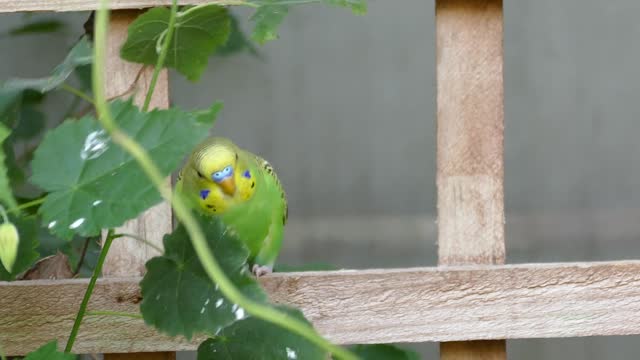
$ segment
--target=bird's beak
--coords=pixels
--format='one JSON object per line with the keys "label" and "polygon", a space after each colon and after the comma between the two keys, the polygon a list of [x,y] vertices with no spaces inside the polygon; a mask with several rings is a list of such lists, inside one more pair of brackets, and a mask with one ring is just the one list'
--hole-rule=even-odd
{"label": "bird's beak", "polygon": [[234,176],[229,176],[223,180],[219,183],[219,185],[225,194],[232,196],[235,194],[236,188],[235,180]]}

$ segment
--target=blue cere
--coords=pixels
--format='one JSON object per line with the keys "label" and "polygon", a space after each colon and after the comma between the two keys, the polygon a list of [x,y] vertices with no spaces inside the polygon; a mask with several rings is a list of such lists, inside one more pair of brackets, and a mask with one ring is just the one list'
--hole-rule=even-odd
{"label": "blue cere", "polygon": [[210,190],[201,190],[200,192],[200,196],[204,201],[207,198],[210,192]]}
{"label": "blue cere", "polygon": [[216,182],[218,183],[225,179],[233,174],[233,170],[232,166],[229,165],[222,170],[214,173],[212,175],[212,179]]}
{"label": "blue cere", "polygon": [[251,178],[251,174],[249,170],[246,170],[243,175],[243,176],[247,178]]}

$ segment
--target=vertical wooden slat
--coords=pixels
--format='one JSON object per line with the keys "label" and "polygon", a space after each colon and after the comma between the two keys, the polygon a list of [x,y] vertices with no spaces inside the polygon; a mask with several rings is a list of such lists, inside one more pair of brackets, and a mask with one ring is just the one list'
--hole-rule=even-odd
{"label": "vertical wooden slat", "polygon": [[[504,226],[503,159],[503,17],[502,0],[436,0],[437,61],[437,153],[438,223],[439,265],[492,264],[503,264],[505,259]],[[506,359],[506,341],[443,342],[440,347],[441,359]]]}
{"label": "vertical wooden slat", "polygon": [[[128,26],[138,15],[139,11],[116,11],[111,14],[108,42],[107,60],[106,93],[107,97],[127,96],[134,95],[134,100],[140,107],[143,102],[152,74],[152,68],[148,67],[143,70],[141,65],[123,61],[119,55],[119,49],[126,39]],[[105,263],[103,273],[104,277],[137,276],[144,274],[144,264],[151,257],[158,254],[155,250],[141,242],[130,238],[121,238],[114,242]],[[123,233],[130,233],[135,234],[162,248],[162,236],[171,230],[171,209],[168,204],[162,203],[147,211],[138,218],[127,223],[116,231]],[[163,71],[158,81],[150,108],[167,108],[169,104],[168,91],[168,79],[167,72]]]}
{"label": "vertical wooden slat", "polygon": [[[140,11],[112,11],[109,30],[106,69],[106,96],[110,98],[134,95],[135,103],[141,106],[148,88],[152,74],[152,68],[144,68],[140,65],[123,61],[119,55],[120,48],[126,39],[128,26],[140,13]],[[158,254],[155,250],[141,242],[130,238],[121,238],[114,241],[104,265],[103,272],[104,277],[138,276],[143,274],[145,270],[144,264],[151,257]],[[162,236],[172,230],[171,209],[167,203],[162,203],[147,211],[135,220],[130,221],[116,231],[120,233],[129,233],[137,235],[162,248]],[[167,108],[169,104],[167,71],[163,71],[157,83],[150,108]],[[105,360],[145,359],[152,360],[166,360],[175,359],[175,352],[157,353],[105,354]]]}

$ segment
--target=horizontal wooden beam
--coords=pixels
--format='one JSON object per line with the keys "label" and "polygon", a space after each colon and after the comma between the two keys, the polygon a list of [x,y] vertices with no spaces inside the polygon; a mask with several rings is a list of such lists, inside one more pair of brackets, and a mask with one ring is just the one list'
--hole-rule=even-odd
{"label": "horizontal wooden beam", "polygon": [[[536,264],[381,270],[342,271],[274,274],[260,280],[273,301],[299,306],[321,333],[336,343],[379,343],[563,337],[640,334],[640,261],[617,262]],[[0,343],[9,355],[23,354],[52,339],[58,339],[64,345],[87,283],[85,279],[45,281],[0,282]],[[88,316],[83,324],[73,352],[80,353],[169,351],[196,349],[199,338],[191,343],[181,338],[170,338],[159,334],[144,325],[142,320],[109,316]],[[140,298],[138,278],[100,279],[88,309],[138,313]]]}
{"label": "horizontal wooden beam", "polygon": [[[81,11],[96,10],[100,4],[100,0],[0,0],[0,13],[7,12],[39,11],[56,12]],[[112,9],[137,9],[161,6],[167,6],[171,5],[172,0],[109,0],[109,7]],[[214,0],[178,0],[179,5],[197,5],[207,3],[215,3],[220,1]]]}

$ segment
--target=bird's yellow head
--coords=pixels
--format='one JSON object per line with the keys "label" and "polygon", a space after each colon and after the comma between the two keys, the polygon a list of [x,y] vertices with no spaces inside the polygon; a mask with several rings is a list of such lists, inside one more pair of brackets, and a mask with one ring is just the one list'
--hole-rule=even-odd
{"label": "bird's yellow head", "polygon": [[194,161],[194,165],[196,174],[202,182],[210,182],[221,189],[224,194],[233,197],[236,192],[236,179],[238,168],[238,154],[236,146],[228,140],[217,137],[213,143],[197,152]]}
{"label": "bird's yellow head", "polygon": [[209,138],[199,145],[193,152],[179,176],[180,188],[187,191],[190,198],[197,202],[198,207],[206,213],[216,215],[222,214],[235,205],[250,200],[258,187],[258,178],[252,169],[246,153],[229,140],[224,138]]}

